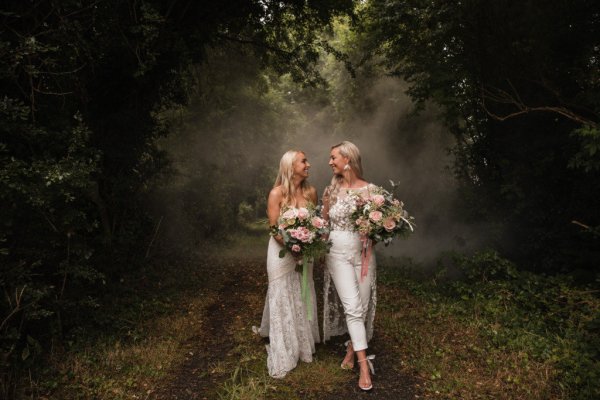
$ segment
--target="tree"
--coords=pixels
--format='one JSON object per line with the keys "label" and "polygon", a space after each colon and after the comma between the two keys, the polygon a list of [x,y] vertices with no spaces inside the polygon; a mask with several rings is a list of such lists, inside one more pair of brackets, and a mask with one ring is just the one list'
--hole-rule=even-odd
{"label": "tree", "polygon": [[0,114],[0,193],[2,225],[0,229],[0,286],[4,294],[0,307],[1,366],[6,388],[20,366],[33,366],[37,349],[52,337],[59,340],[69,328],[80,323],[95,302],[94,295],[106,289],[128,269],[137,267],[153,232],[153,223],[141,206],[141,200],[169,163],[155,142],[169,132],[170,126],[159,118],[161,110],[188,102],[185,72],[191,64],[203,62],[208,47],[227,42],[246,43],[263,65],[271,65],[279,72],[286,71],[309,85],[319,79],[312,71],[318,48],[315,39],[316,27],[326,24],[333,15],[351,10],[351,1],[267,1],[251,0],[203,1],[184,0],[26,1],[12,0],[0,6]]}
{"label": "tree", "polygon": [[598,82],[598,40],[600,25],[600,10],[594,1],[546,3],[533,0],[519,3],[504,1],[490,3],[476,0],[456,2],[444,1],[375,1],[368,2],[362,13],[362,28],[368,32],[372,46],[386,56],[386,65],[390,72],[405,79],[410,85],[409,93],[420,105],[431,99],[443,107],[445,122],[458,138],[456,171],[463,184],[467,207],[475,211],[473,217],[495,220],[504,227],[504,234],[499,243],[531,268],[548,270],[584,268],[594,269],[598,259],[595,241],[570,222],[575,219],[597,226],[600,218],[595,200],[599,194],[598,176],[592,171],[598,167],[598,120],[600,113],[600,94]]}

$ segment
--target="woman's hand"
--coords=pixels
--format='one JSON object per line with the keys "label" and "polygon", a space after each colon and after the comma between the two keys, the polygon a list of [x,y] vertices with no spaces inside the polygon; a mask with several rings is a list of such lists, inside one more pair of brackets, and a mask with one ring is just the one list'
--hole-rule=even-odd
{"label": "woman's hand", "polygon": [[296,262],[298,264],[302,262],[303,258],[302,254],[297,252],[292,252],[294,251],[290,252],[292,256]]}

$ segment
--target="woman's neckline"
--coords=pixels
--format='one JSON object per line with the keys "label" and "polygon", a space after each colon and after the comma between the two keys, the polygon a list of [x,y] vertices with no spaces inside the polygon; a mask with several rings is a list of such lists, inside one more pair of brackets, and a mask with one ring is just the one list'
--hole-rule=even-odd
{"label": "woman's neckline", "polygon": [[356,188],[342,187],[341,188],[341,189],[348,190],[361,190],[367,188],[369,186],[368,182],[367,184],[361,187]]}
{"label": "woman's neckline", "polygon": [[[307,202],[302,205],[300,205],[296,204],[295,206],[289,205],[285,206],[288,208],[308,208],[315,205],[312,204],[312,202]],[[283,208],[282,206],[281,208]]]}

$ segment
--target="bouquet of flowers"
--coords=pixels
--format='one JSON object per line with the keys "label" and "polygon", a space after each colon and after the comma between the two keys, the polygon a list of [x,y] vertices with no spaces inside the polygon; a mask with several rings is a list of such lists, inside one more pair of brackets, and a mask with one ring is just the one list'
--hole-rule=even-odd
{"label": "bouquet of flowers", "polygon": [[[370,191],[368,197],[363,197],[356,193],[354,194],[356,207],[351,216],[352,221],[355,223],[355,228],[361,235],[363,246],[361,254],[362,262],[361,275],[361,279],[367,275],[369,261],[372,249],[372,242],[382,242],[387,246],[392,242],[393,238],[397,236],[406,237],[414,231],[414,217],[410,216],[404,208],[403,202],[395,198],[393,194],[381,187],[377,187]],[[392,180],[392,187],[396,187]]]}
{"label": "bouquet of flowers", "polygon": [[326,221],[319,216],[318,207],[310,207],[289,207],[283,210],[277,222],[277,225],[271,226],[271,236],[281,235],[284,243],[284,248],[279,252],[279,257],[283,258],[287,252],[302,257],[302,295],[307,305],[309,320],[312,320],[312,309],[310,297],[310,292],[308,289],[308,262],[328,252],[332,242],[323,238],[329,231]]}
{"label": "bouquet of flowers", "polygon": [[414,217],[410,216],[404,208],[404,203],[397,199],[395,199],[391,193],[381,187],[376,187],[365,199],[356,193],[356,208],[351,217],[356,225],[356,230],[362,235],[373,241],[382,242],[387,246],[392,242],[393,238],[397,236],[406,237],[414,231]]}

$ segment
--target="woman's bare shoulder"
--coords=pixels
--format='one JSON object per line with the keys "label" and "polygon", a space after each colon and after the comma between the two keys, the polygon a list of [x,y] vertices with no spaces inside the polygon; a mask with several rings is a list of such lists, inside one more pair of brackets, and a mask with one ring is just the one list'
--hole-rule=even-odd
{"label": "woman's bare shoulder", "polygon": [[272,188],[269,193],[269,199],[277,200],[281,200],[283,197],[283,189],[281,185]]}

